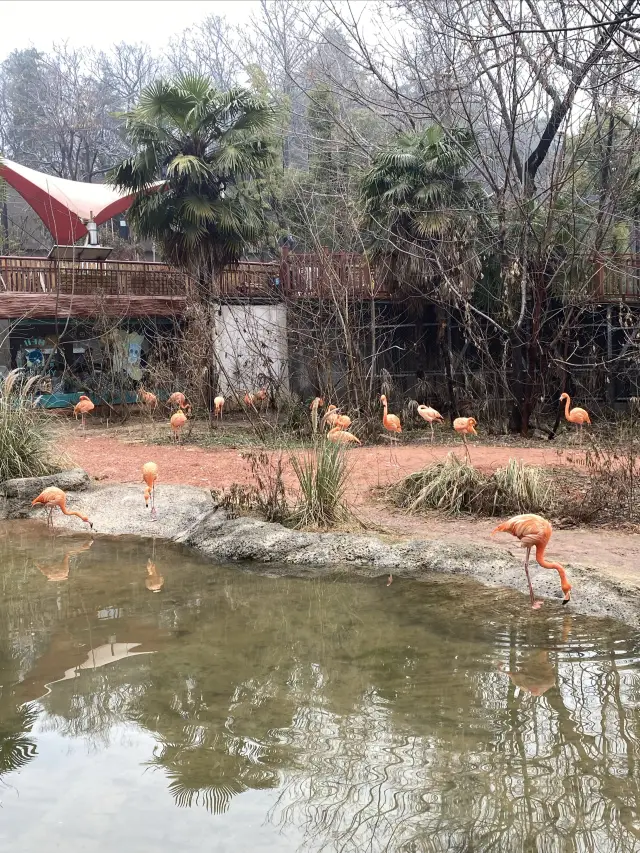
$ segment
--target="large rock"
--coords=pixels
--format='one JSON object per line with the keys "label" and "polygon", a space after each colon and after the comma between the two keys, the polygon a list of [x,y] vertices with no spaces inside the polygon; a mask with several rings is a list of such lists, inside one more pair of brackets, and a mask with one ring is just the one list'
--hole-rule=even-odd
{"label": "large rock", "polygon": [[76,468],[41,477],[23,478],[12,479],[0,484],[0,495],[2,499],[2,505],[0,505],[0,516],[4,518],[22,518],[30,515],[32,501],[47,487],[55,486],[66,492],[80,491],[88,489],[91,484],[89,476],[82,468]]}

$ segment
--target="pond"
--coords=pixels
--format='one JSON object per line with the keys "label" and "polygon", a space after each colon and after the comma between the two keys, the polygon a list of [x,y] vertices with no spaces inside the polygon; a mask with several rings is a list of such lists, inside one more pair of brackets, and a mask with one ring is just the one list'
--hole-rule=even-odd
{"label": "pond", "polygon": [[359,851],[640,851],[640,641],[623,625],[572,615],[551,601],[545,612],[530,612],[525,596],[458,581],[418,582],[355,579],[341,574],[319,580],[293,579],[240,566],[217,567],[180,548],[143,540],[51,535],[37,522],[13,522],[0,528],[0,846],[23,853],[69,850],[80,853],[144,853],[270,851]]}

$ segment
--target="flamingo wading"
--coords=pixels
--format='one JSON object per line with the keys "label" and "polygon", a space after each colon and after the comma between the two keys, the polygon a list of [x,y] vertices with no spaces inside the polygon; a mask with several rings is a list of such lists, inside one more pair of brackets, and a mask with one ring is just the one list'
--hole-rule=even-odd
{"label": "flamingo wading", "polygon": [[68,510],[66,506],[66,494],[61,488],[51,486],[43,490],[40,495],[32,501],[32,507],[39,505],[43,505],[48,512],[47,519],[47,525],[53,527],[52,513],[54,508],[58,507],[64,515],[71,516],[76,516],[93,528],[92,522],[84,515],[78,511]]}
{"label": "flamingo wading", "polygon": [[562,602],[565,606],[571,599],[571,585],[568,581],[564,567],[558,563],[546,560],[544,555],[552,533],[552,525],[544,518],[535,514],[523,514],[514,517],[496,527],[491,535],[501,532],[510,533],[521,541],[521,547],[526,548],[525,571],[528,583],[532,609],[538,609],[542,603],[535,600],[528,568],[531,550],[535,547],[537,563],[544,568],[553,569],[558,572],[564,597]]}

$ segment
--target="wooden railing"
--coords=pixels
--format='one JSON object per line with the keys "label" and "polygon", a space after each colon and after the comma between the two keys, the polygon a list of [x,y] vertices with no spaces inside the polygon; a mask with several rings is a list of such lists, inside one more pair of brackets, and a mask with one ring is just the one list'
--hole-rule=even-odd
{"label": "wooden railing", "polygon": [[0,256],[0,292],[43,294],[59,293],[79,296],[99,294],[105,296],[141,296],[152,297],[185,296],[186,277],[178,271],[162,263],[121,261],[87,262],[55,261],[38,257]]}
{"label": "wooden railing", "polygon": [[640,302],[640,254],[612,254],[599,256],[594,259],[594,272],[589,289],[593,291],[595,298],[602,302],[620,301]]}

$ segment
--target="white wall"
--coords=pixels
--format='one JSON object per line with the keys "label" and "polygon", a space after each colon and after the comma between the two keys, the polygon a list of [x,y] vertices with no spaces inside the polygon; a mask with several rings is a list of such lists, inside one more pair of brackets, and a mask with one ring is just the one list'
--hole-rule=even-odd
{"label": "white wall", "polygon": [[228,375],[232,388],[221,370],[219,391],[228,396],[234,391],[255,391],[267,384],[269,379],[281,388],[289,389],[288,362],[287,324],[286,307],[278,304],[270,305],[221,305],[221,312],[216,318],[216,350],[218,358]]}

